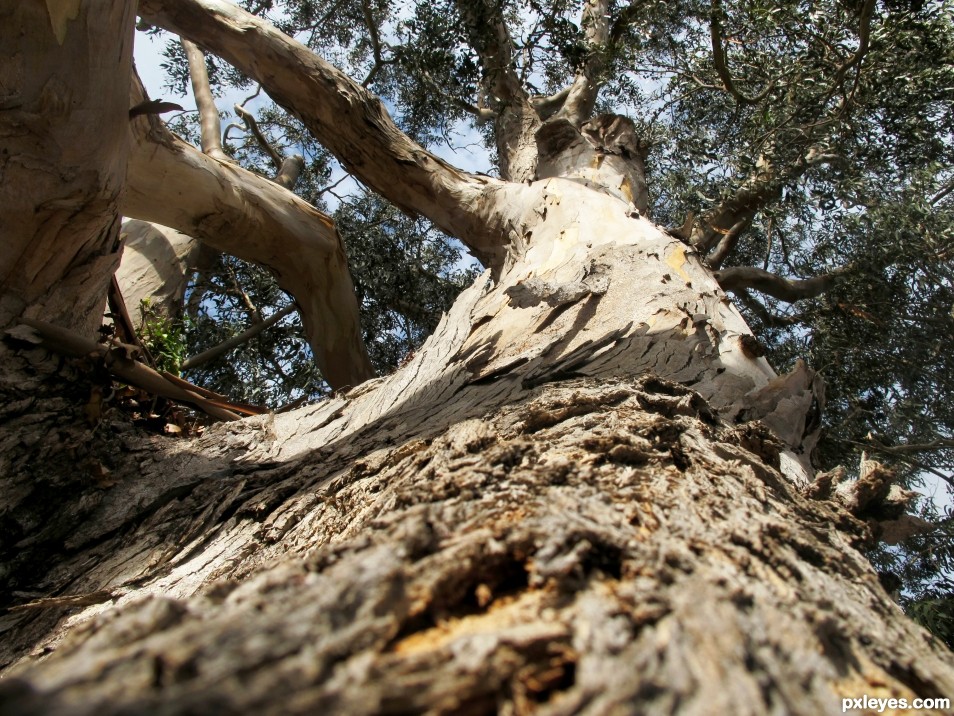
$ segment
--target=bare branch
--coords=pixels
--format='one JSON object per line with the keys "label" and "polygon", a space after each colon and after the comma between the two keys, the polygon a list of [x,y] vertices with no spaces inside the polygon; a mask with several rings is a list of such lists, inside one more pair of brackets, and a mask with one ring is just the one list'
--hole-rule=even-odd
{"label": "bare branch", "polygon": [[779,315],[771,312],[759,301],[754,297],[744,288],[737,287],[732,290],[735,295],[748,310],[755,314],[764,325],[775,327],[790,326],[805,322],[803,317],[798,315],[787,316]]}
{"label": "bare branch", "polygon": [[372,47],[373,59],[373,65],[362,83],[363,88],[368,86],[384,64],[382,53],[382,45],[379,35],[377,25],[374,20],[368,0],[362,0],[362,10],[365,23],[368,30]]}
{"label": "bare branch", "polygon": [[[842,160],[842,156],[826,151],[823,146],[816,144],[809,147],[803,156],[781,169],[776,167],[772,158],[773,148],[767,149],[759,159],[754,170],[732,195],[701,216],[692,229],[690,242],[704,253],[709,251],[743,221],[747,227],[758,212],[779,199],[784,186],[796,180],[813,167]],[[720,265],[732,246],[725,244],[725,254],[719,257],[715,265]],[[738,240],[738,236],[732,236],[732,241]]]}
{"label": "bare branch", "polygon": [[304,168],[304,157],[299,154],[292,154],[284,159],[277,173],[271,180],[290,191],[293,190]]}
{"label": "bare branch", "polygon": [[234,420],[242,417],[237,413],[174,381],[170,381],[166,376],[133,359],[139,350],[134,346],[122,344],[109,346],[94,342],[70,330],[45,322],[28,318],[20,318],[21,322],[33,329],[41,338],[45,347],[63,354],[86,357],[92,355],[102,359],[108,370],[127,383],[172,400],[190,403],[208,414],[221,420]]}
{"label": "bare branch", "polygon": [[[305,330],[323,374],[333,387],[354,386],[374,375],[361,336],[358,308],[343,245],[331,219],[277,184],[231,164],[216,161],[171,134],[155,116],[145,116],[131,121],[132,147],[128,168],[127,187],[122,207],[123,214],[175,228],[229,254],[265,266],[274,273],[280,286],[295,297],[300,307]],[[140,102],[144,94],[140,84],[134,81],[132,104]]]}
{"label": "bare branch", "polygon": [[534,176],[536,154],[533,136],[540,124],[540,120],[530,103],[528,95],[515,69],[513,40],[501,10],[501,4],[490,0],[458,0],[457,6],[468,36],[468,42],[479,57],[484,73],[483,91],[487,94],[489,107],[495,114],[494,130],[501,177],[515,181],[531,180]]}
{"label": "bare branch", "polygon": [[214,359],[247,342],[295,311],[297,307],[292,303],[262,321],[255,323],[249,328],[233,337],[205,351],[187,359],[181,365],[182,371],[198,367]]}
{"label": "bare branch", "polygon": [[843,272],[828,274],[803,280],[790,280],[756,267],[734,267],[715,272],[714,276],[724,290],[731,291],[750,288],[789,303],[802,299],[815,297],[831,289]]}
{"label": "bare branch", "polygon": [[839,66],[836,72],[832,85],[833,89],[838,87],[843,80],[847,72],[853,67],[859,64],[867,53],[870,41],[870,24],[874,9],[876,4],[875,0],[865,0],[864,4],[861,9],[859,17],[859,45],[855,53]]}
{"label": "bare branch", "polygon": [[709,266],[714,269],[720,268],[725,259],[731,252],[734,248],[743,232],[748,228],[751,222],[751,217],[744,217],[738,221],[729,229],[724,234],[715,248],[706,260]]}
{"label": "bare branch", "polygon": [[143,0],[139,6],[140,15],[157,25],[189,38],[209,49],[263,85],[273,99],[302,120],[312,133],[362,182],[408,213],[425,215],[439,227],[464,242],[485,265],[495,266],[503,262],[505,235],[487,215],[496,207],[491,194],[502,184],[494,180],[461,172],[416,144],[395,126],[380,100],[304,46],[226,0]]}
{"label": "bare branch", "polygon": [[234,104],[234,109],[236,113],[242,120],[247,130],[252,134],[263,151],[268,154],[277,170],[281,169],[283,161],[283,157],[271,144],[261,131],[253,115],[242,106],[238,104]]}
{"label": "bare branch", "polygon": [[223,151],[221,141],[221,126],[217,108],[211,91],[204,54],[198,46],[183,37],[181,43],[185,51],[189,65],[191,82],[199,113],[201,142],[203,153],[221,161],[231,161],[230,157]]}

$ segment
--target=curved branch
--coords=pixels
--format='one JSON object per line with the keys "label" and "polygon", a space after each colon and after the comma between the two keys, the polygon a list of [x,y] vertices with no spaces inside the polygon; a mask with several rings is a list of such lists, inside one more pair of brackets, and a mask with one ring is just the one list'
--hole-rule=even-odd
{"label": "curved branch", "polygon": [[[121,209],[124,215],[169,226],[198,239],[216,249],[269,268],[282,288],[294,296],[300,308],[304,327],[319,367],[334,389],[357,385],[374,375],[361,335],[358,307],[343,245],[331,219],[277,184],[231,164],[216,161],[171,134],[158,119],[150,115],[129,122],[132,133],[131,154],[127,172],[127,188]],[[142,86],[133,82],[133,104],[142,97]]]}
{"label": "curved branch", "polygon": [[242,120],[245,125],[247,131],[251,132],[262,150],[269,155],[276,169],[280,171],[283,163],[283,157],[272,145],[264,135],[258,125],[253,115],[249,112],[241,105],[235,103],[234,108],[236,113]]}
{"label": "curved branch", "polygon": [[721,20],[723,9],[720,0],[712,0],[711,4],[710,25],[710,34],[714,66],[725,90],[729,92],[740,105],[755,104],[766,98],[774,87],[774,80],[768,83],[764,89],[757,95],[751,97],[744,94],[736,87],[732,79],[727,63],[727,57],[722,40],[722,34],[723,30]]}
{"label": "curved branch", "polygon": [[714,269],[720,268],[725,259],[736,246],[741,235],[749,226],[751,222],[751,217],[743,217],[730,228],[724,234],[715,248],[706,260],[709,266]]}
{"label": "curved branch", "polygon": [[199,114],[202,151],[206,154],[218,160],[230,162],[231,158],[223,151],[221,140],[222,135],[219,114],[211,91],[204,54],[199,47],[185,38],[181,38],[181,43],[185,51],[189,66],[191,83]]}
{"label": "curved branch", "polygon": [[842,272],[833,273],[802,280],[790,280],[756,267],[735,267],[715,272],[714,276],[724,291],[733,291],[750,288],[785,302],[791,303],[801,299],[816,297],[831,289],[840,277]]}
{"label": "curved branch", "polygon": [[486,266],[503,262],[505,235],[494,222],[486,220],[494,208],[493,191],[502,185],[498,181],[464,173],[420,147],[396,127],[379,99],[307,48],[260,19],[223,0],[141,0],[138,11],[149,22],[189,38],[212,51],[261,84],[276,102],[301,119],[313,134],[358,179],[407,213],[425,215],[444,231],[459,238]]}

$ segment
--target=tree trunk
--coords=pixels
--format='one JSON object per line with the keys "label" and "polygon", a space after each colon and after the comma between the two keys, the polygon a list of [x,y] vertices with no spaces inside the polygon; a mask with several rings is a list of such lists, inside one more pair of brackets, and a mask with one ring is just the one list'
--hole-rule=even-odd
{"label": "tree trunk", "polygon": [[[848,697],[939,698],[954,693],[950,653],[903,616],[858,550],[872,531],[837,505],[802,495],[817,387],[806,369],[779,378],[739,340],[750,333],[713,278],[686,246],[635,214],[627,201],[560,178],[510,189],[509,203],[523,211],[526,244],[494,284],[486,276],[465,292],[412,362],[396,374],[295,412],[214,427],[197,440],[162,448],[126,432],[109,465],[109,485],[82,491],[5,550],[12,609],[3,618],[4,689],[9,706],[21,714],[228,713],[834,713]],[[50,480],[40,468],[14,482],[27,507]]]}
{"label": "tree trunk", "polygon": [[[902,615],[859,550],[874,535],[877,514],[854,516],[809,485],[822,387],[805,366],[779,378],[759,353],[753,336],[699,256],[637,211],[644,187],[639,147],[619,123],[557,121],[536,131],[540,179],[524,185],[475,179],[438,162],[397,132],[384,112],[331,67],[301,55],[322,102],[300,116],[328,129],[331,149],[347,154],[403,207],[438,207],[431,218],[466,237],[494,268],[460,297],[433,335],[403,370],[294,412],[217,425],[195,440],[173,442],[142,435],[89,396],[105,389],[96,373],[55,400],[36,398],[57,376],[32,374],[28,383],[10,387],[6,356],[0,357],[0,580],[0,711],[19,714],[306,714],[835,713],[848,698],[949,698],[954,692],[950,652]],[[213,5],[229,20],[228,44],[236,58],[259,42],[263,64],[276,42],[293,59],[302,49],[257,27],[233,6],[206,2],[183,16],[213,40],[198,11]],[[19,333],[9,337],[19,366],[45,357]],[[47,289],[4,293],[41,306]],[[284,83],[280,97],[291,100],[300,87],[290,78],[263,73]],[[50,230],[67,235],[63,216]]]}
{"label": "tree trunk", "polygon": [[0,63],[0,129],[4,149],[0,154],[0,233],[4,245],[0,255],[0,327],[7,327],[22,314],[55,323],[92,337],[100,325],[110,279],[119,261],[119,222],[116,209],[125,178],[128,149],[128,89],[124,83],[131,70],[135,4],[91,0],[87,2],[5,2],[0,10],[0,44],[5,48]]}
{"label": "tree trunk", "polygon": [[180,316],[189,279],[202,253],[202,246],[198,241],[174,229],[143,221],[131,220],[123,223],[122,229],[123,245],[123,257],[116,276],[125,304],[136,327],[141,327],[142,319],[140,307],[145,300],[153,314],[172,319]]}

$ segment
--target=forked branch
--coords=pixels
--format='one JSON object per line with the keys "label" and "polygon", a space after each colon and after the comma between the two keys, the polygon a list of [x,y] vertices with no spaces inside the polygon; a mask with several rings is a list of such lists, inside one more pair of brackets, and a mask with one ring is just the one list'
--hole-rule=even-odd
{"label": "forked branch", "polygon": [[[131,120],[132,146],[127,174],[127,189],[121,209],[124,215],[173,227],[223,252],[270,268],[280,286],[295,297],[299,305],[305,330],[322,373],[334,389],[356,385],[374,376],[361,335],[357,303],[343,245],[331,219],[279,185],[229,163],[218,162],[171,134],[154,115]],[[137,104],[145,98],[139,81],[133,83],[131,104]]]}

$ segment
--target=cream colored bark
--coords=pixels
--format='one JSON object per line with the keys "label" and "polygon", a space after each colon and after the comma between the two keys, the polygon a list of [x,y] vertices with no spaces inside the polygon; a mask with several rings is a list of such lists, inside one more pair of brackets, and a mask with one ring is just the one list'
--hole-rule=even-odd
{"label": "cream colored bark", "polygon": [[[746,356],[738,341],[748,330],[702,263],[685,245],[631,212],[628,202],[556,177],[510,191],[534,239],[517,252],[497,283],[485,275],[464,293],[412,361],[399,372],[313,406],[218,427],[152,462],[139,459],[118,469],[111,489],[47,567],[45,591],[13,612],[0,659],[20,661],[5,671],[12,705],[25,714],[216,713],[307,714],[456,713],[563,714],[835,714],[846,697],[941,697],[954,690],[950,655],[900,613],[857,548],[870,540],[878,520],[865,525],[838,503],[810,498],[790,480],[800,469],[795,453],[811,436],[812,379],[804,368],[778,380],[763,359]],[[40,532],[17,566],[50,538]]]}
{"label": "cream colored bark", "polygon": [[56,323],[92,337],[100,324],[108,285],[119,258],[119,223],[115,212],[125,181],[128,136],[126,132],[128,92],[125,83],[130,71],[135,4],[88,0],[84,2],[5,2],[0,7],[0,98],[0,249],[0,325],[5,326],[23,314]]}
{"label": "cream colored bark", "polygon": [[499,265],[504,259],[503,247],[509,230],[501,218],[492,215],[495,193],[504,187],[499,181],[459,171],[413,142],[396,127],[378,98],[293,39],[287,37],[266,22],[225,1],[179,2],[172,0],[143,0],[139,6],[140,14],[150,22],[174,32],[208,48],[263,85],[274,100],[300,118],[316,138],[332,152],[354,176],[406,212],[427,216],[439,227],[463,241],[486,266]]}
{"label": "cream colored bark", "polygon": [[[697,252],[644,218],[621,188],[619,162],[581,166],[608,148],[598,136],[585,152],[547,158],[556,175],[528,184],[490,183],[468,204],[472,181],[422,157],[406,166],[411,188],[395,190],[408,201],[448,218],[497,261],[457,302],[415,357],[402,370],[298,411],[231,423],[161,450],[113,422],[123,450],[90,439],[86,423],[45,412],[7,429],[0,508],[4,517],[6,595],[0,654],[7,707],[20,714],[227,713],[300,714],[460,713],[543,714],[815,714],[839,712],[843,698],[934,698],[954,693],[950,653],[903,617],[860,552],[882,528],[882,516],[851,500],[830,500],[831,479],[807,485],[821,386],[805,365],[779,378],[753,347],[754,338]],[[364,151],[377,155],[368,174],[399,165],[406,139],[390,140],[377,114]],[[368,99],[322,65],[311,80],[357,100],[346,120],[360,115]],[[333,126],[325,137],[340,149],[351,145],[353,128]],[[262,28],[228,15],[262,50]],[[455,185],[435,201],[418,193],[447,179]],[[78,499],[44,500],[53,488]],[[177,19],[219,2],[203,0]]]}
{"label": "cream colored bark", "polygon": [[139,326],[141,319],[140,307],[145,300],[153,312],[169,318],[177,317],[181,311],[191,269],[194,268],[201,246],[197,240],[173,229],[156,224],[137,220],[123,222],[121,234],[123,241],[123,257],[116,274],[118,284],[131,318]]}

